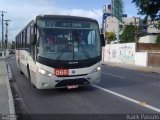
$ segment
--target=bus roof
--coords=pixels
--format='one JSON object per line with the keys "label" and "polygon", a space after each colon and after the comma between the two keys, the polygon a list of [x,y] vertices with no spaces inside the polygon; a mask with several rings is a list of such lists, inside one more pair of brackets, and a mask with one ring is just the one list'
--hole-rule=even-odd
{"label": "bus roof", "polygon": [[39,15],[35,18],[37,19],[46,18],[58,19],[69,20],[75,20],[86,21],[97,22],[98,23],[95,19],[91,18],[83,17],[77,16],[63,15]]}

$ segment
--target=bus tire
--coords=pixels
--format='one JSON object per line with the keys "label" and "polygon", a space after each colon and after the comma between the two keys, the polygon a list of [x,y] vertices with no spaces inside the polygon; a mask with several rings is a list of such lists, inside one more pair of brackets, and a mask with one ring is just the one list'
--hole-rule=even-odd
{"label": "bus tire", "polygon": [[28,79],[33,87],[35,88],[35,86],[32,82],[31,78],[30,73],[29,65],[27,65],[27,69]]}
{"label": "bus tire", "polygon": [[19,60],[18,61],[20,72],[22,74],[24,73],[22,72]]}
{"label": "bus tire", "polygon": [[28,64],[27,66],[27,70],[28,80],[30,80],[31,82],[30,71]]}

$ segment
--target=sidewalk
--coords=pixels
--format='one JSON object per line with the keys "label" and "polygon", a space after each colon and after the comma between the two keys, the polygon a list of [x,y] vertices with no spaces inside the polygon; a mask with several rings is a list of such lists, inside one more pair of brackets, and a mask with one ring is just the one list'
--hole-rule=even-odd
{"label": "sidewalk", "polygon": [[15,114],[14,104],[13,102],[13,98],[9,82],[8,77],[7,69],[5,61],[0,61],[0,114]]}
{"label": "sidewalk", "polygon": [[129,69],[140,71],[147,72],[156,73],[160,74],[160,68],[156,67],[158,68],[154,67],[146,67],[134,65],[122,63],[118,63],[108,62],[104,62],[101,64],[105,64],[109,66],[115,67],[119,67]]}
{"label": "sidewalk", "polygon": [[7,78],[7,74],[6,65],[4,61],[1,61],[0,64],[0,113],[9,113],[9,106],[8,102],[9,98],[7,88],[7,81],[6,83]]}

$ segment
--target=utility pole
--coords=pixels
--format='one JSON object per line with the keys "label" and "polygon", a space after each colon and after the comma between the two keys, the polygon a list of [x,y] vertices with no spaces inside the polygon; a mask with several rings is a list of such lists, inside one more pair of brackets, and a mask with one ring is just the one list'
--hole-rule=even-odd
{"label": "utility pole", "polygon": [[12,20],[4,20],[6,23],[5,22],[6,26],[6,30],[5,37],[5,41],[4,48],[8,49],[7,48],[8,44],[8,22]]}
{"label": "utility pole", "polygon": [[5,11],[0,11],[1,12],[2,20],[2,49],[4,49],[4,34],[3,23],[4,19],[3,21],[4,13],[8,13]]}
{"label": "utility pole", "polygon": [[135,51],[137,52],[138,41],[137,34],[137,19],[138,18],[134,17],[135,27]]}
{"label": "utility pole", "polygon": [[137,19],[138,18],[134,17],[135,23],[135,41],[137,44]]}

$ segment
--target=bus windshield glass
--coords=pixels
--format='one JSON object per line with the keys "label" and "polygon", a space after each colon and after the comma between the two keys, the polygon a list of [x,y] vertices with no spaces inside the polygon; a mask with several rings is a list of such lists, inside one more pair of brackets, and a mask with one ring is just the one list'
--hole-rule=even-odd
{"label": "bus windshield glass", "polygon": [[83,21],[79,21],[73,20],[75,21],[67,20],[63,20],[45,19],[38,19],[37,21],[38,35],[38,45],[37,43],[38,56],[54,60],[63,60],[67,61],[72,60],[84,60],[91,59],[97,57],[101,55],[101,48],[100,41],[98,24],[94,22]]}

